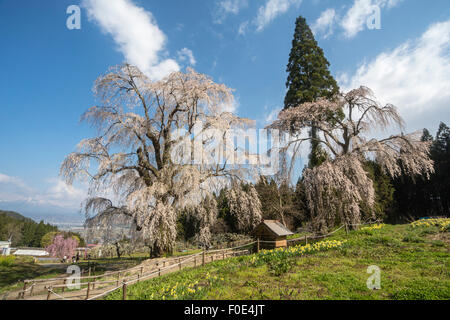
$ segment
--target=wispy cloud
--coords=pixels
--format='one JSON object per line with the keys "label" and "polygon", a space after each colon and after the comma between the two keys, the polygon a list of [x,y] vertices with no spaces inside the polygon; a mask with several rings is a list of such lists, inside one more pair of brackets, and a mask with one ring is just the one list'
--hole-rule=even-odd
{"label": "wispy cloud", "polygon": [[12,185],[14,186],[28,190],[31,190],[26,185],[21,179],[17,177],[9,176],[5,174],[0,173],[0,184]]}
{"label": "wispy cloud", "polygon": [[223,23],[226,18],[230,15],[236,15],[244,8],[248,7],[248,0],[224,0],[217,2],[216,8],[213,13],[214,19],[214,23],[220,24]]}
{"label": "wispy cloud", "polygon": [[239,26],[238,33],[240,35],[245,35],[247,31],[249,24],[249,22],[247,21],[242,22]]}
{"label": "wispy cloud", "polygon": [[80,204],[86,198],[87,190],[68,185],[60,179],[56,178],[51,178],[46,181],[46,186],[44,186],[39,190],[32,188],[25,183],[22,179],[4,174],[0,172],[0,203],[2,204],[15,202],[44,207],[49,206],[56,207],[72,212],[80,209]]}
{"label": "wispy cloud", "polygon": [[258,13],[253,23],[256,25],[256,31],[260,32],[277,17],[285,13],[293,6],[297,6],[297,7],[301,4],[302,0],[267,0],[265,4],[259,8]]}
{"label": "wispy cloud", "polygon": [[266,125],[271,123],[277,119],[278,117],[278,115],[282,109],[283,108],[275,107],[277,108],[272,108],[270,112],[265,114],[265,118],[264,120]]}
{"label": "wispy cloud", "polygon": [[331,8],[329,8],[321,13],[320,17],[313,23],[312,28],[313,33],[317,36],[317,35],[322,34],[324,38],[327,38],[333,34],[333,29],[334,25],[337,21],[337,17],[335,9]]}
{"label": "wispy cloud", "polygon": [[437,126],[442,119],[450,119],[450,20],[430,25],[420,38],[407,41],[391,51],[383,52],[371,61],[361,65],[353,75],[346,74],[340,75],[339,82],[344,91],[363,85],[370,87],[381,101],[385,103],[392,103],[398,107],[400,112],[405,118],[410,130],[420,129],[426,126],[431,129]]}
{"label": "wispy cloud", "polygon": [[235,95],[233,100],[229,103],[223,104],[220,105],[220,111],[223,112],[228,112],[236,114],[240,106],[240,97]]}
{"label": "wispy cloud", "polygon": [[196,60],[193,54],[192,50],[191,50],[187,48],[184,48],[179,51],[178,52],[178,56],[180,61],[188,61],[190,65],[194,66],[196,64]]}
{"label": "wispy cloud", "polygon": [[165,34],[160,30],[151,12],[147,11],[142,8],[137,6],[130,0],[82,0],[82,6],[87,10],[89,19],[95,21],[100,27],[103,32],[112,36],[118,47],[118,49],[129,63],[136,65],[152,79],[159,79],[174,71],[179,71],[179,64],[174,59],[164,59],[165,48],[167,41]]}

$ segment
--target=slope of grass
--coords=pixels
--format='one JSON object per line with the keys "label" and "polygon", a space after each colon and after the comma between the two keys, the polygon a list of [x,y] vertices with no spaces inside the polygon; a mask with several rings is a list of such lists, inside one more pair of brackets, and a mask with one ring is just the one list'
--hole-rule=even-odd
{"label": "slope of grass", "polygon": [[[42,264],[34,263],[33,257],[16,257],[12,256],[0,257],[0,293],[21,289],[23,286],[23,280],[30,279],[43,279],[64,276],[68,276],[66,270],[70,264],[54,263]],[[148,257],[141,256],[137,257],[113,258],[95,259],[90,262],[83,260],[76,264],[85,271],[91,267],[91,275],[98,275],[110,271],[118,271],[133,267],[139,264]]]}
{"label": "slope of grass", "polygon": [[[235,299],[402,299],[450,299],[450,260],[448,231],[433,226],[385,225],[380,228],[352,231],[348,236],[343,231],[326,240],[346,241],[341,245],[299,255],[283,255],[257,263],[263,254],[240,257],[214,262],[203,267],[187,269],[129,286],[127,290],[128,299],[218,299],[222,300]],[[366,269],[373,264],[381,268],[381,290],[368,290],[366,283],[369,276]],[[121,299],[123,293],[119,290],[106,297],[106,299]]]}

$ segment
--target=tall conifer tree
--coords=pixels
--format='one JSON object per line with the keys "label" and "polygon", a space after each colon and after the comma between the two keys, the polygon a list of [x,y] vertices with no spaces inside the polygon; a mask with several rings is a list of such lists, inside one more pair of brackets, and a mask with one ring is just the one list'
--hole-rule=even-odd
{"label": "tall conifer tree", "polygon": [[[323,51],[318,45],[310,28],[303,17],[297,17],[294,37],[287,67],[288,76],[286,86],[288,90],[285,98],[284,105],[285,109],[297,106],[306,102],[312,102],[321,97],[331,98],[339,92],[339,88],[336,81],[330,73],[329,68],[330,64],[324,55]],[[311,145],[311,152],[309,162],[309,167],[313,167],[322,163],[326,158],[326,154],[321,150],[318,142],[312,140]],[[311,135],[313,138],[317,136],[317,131],[312,123]]]}

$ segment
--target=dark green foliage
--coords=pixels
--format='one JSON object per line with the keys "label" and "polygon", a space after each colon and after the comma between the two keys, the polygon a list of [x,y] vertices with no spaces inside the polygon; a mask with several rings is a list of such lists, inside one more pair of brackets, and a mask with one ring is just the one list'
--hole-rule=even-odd
{"label": "dark green foliage", "polygon": [[324,55],[323,51],[318,45],[311,30],[303,17],[297,17],[294,37],[287,67],[288,76],[286,84],[288,91],[286,95],[284,104],[286,108],[295,107],[302,103],[311,102],[320,97],[331,98],[339,92],[339,88],[335,80],[328,69],[330,64]]}
{"label": "dark green foliage", "polygon": [[179,216],[177,222],[177,239],[186,241],[192,239],[198,231],[200,222],[187,210],[184,210]]}
{"label": "dark green foliage", "polygon": [[[372,208],[377,219],[383,220],[387,214],[393,211],[394,201],[393,196],[395,191],[391,181],[390,177],[384,173],[379,165],[373,161],[367,161],[364,166],[364,168],[368,174],[369,178],[373,181],[373,185],[375,190],[375,203],[373,208]],[[369,218],[368,208],[362,208],[362,216]]]}
{"label": "dark green foliage", "polygon": [[[302,103],[315,101],[318,97],[324,97],[330,99],[339,93],[339,88],[329,69],[330,64],[324,55],[323,51],[318,45],[311,30],[303,17],[297,17],[293,41],[288,63],[287,68],[288,75],[286,85],[288,90],[285,97],[284,104],[285,109],[298,106]],[[313,140],[311,142],[311,153],[309,157],[309,168],[319,165],[326,160],[326,153],[322,150],[318,141],[314,140],[318,134],[312,122],[311,136]]]}
{"label": "dark green foliage", "polygon": [[304,207],[301,199],[294,188],[286,184],[282,184],[278,186],[275,180],[262,176],[255,186],[262,206],[263,219],[278,220],[284,223],[289,229],[294,230],[300,226],[305,217]]}
{"label": "dark green foliage", "polygon": [[441,123],[434,140],[428,130],[425,129],[422,137],[422,141],[432,141],[430,152],[431,158],[435,163],[435,174],[431,175],[429,180],[422,177],[413,179],[405,175],[400,176],[392,181],[395,191],[394,195],[395,205],[395,211],[388,214],[388,221],[392,222],[396,222],[428,216],[448,216],[450,213],[450,129],[446,124]]}
{"label": "dark green foliage", "polygon": [[226,197],[227,189],[225,188],[220,191],[218,196],[216,198],[217,203],[218,207],[218,217],[227,227],[227,231],[234,233],[238,233],[237,222],[237,221],[236,217],[231,214],[228,202],[227,195]]}
{"label": "dark green foliage", "polygon": [[0,211],[0,240],[7,240],[11,237],[13,246],[22,247],[41,247],[41,240],[44,235],[49,232],[58,230],[56,226],[46,224],[42,221],[38,223],[15,212]]}

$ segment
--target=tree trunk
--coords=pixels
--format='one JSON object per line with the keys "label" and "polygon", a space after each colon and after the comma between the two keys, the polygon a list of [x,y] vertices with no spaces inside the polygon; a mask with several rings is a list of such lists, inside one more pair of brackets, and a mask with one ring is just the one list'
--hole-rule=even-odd
{"label": "tree trunk", "polygon": [[120,260],[121,256],[120,247],[118,242],[115,243],[116,251],[117,255]]}

